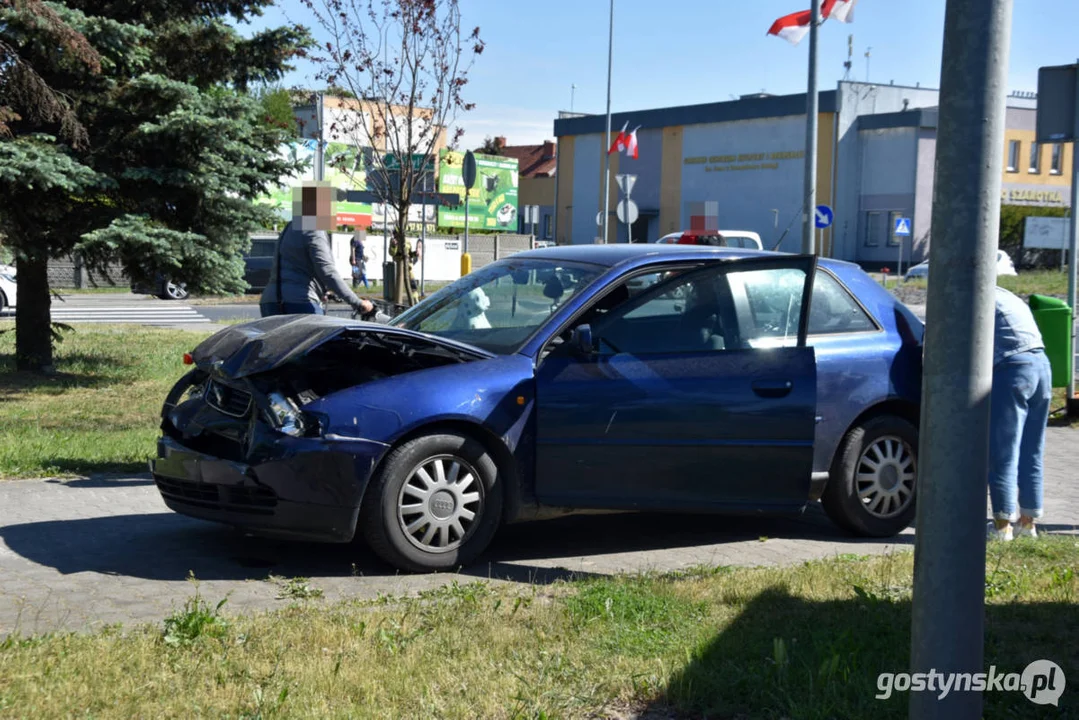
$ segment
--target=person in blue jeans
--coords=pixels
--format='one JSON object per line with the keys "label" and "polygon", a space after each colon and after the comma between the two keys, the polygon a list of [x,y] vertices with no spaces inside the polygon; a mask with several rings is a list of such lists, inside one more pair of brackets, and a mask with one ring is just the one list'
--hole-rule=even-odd
{"label": "person in blue jeans", "polygon": [[993,380],[991,397],[989,490],[993,519],[988,528],[988,538],[1007,541],[1016,536],[1038,537],[1035,522],[1043,513],[1043,456],[1052,389],[1050,364],[1044,350],[1043,339],[1028,305],[1012,293],[998,287],[996,291]]}

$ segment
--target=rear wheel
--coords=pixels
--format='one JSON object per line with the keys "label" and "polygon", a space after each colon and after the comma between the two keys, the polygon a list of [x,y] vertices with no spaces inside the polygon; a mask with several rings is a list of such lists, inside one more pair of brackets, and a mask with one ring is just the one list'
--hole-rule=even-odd
{"label": "rear wheel", "polygon": [[828,483],[821,499],[825,511],[836,524],[856,534],[874,537],[896,536],[914,520],[916,494],[918,431],[910,422],[898,416],[886,415],[872,418],[852,429],[847,435],[833,465]]}
{"label": "rear wheel", "polygon": [[185,300],[188,296],[185,283],[177,283],[170,281],[163,282],[163,299],[180,300]]}
{"label": "rear wheel", "polygon": [[456,433],[439,433],[416,438],[393,450],[369,487],[362,506],[360,520],[364,536],[371,549],[385,561],[401,569],[422,572],[448,570],[471,562],[487,547],[499,526],[502,509],[502,492],[495,463],[482,445],[470,437]]}

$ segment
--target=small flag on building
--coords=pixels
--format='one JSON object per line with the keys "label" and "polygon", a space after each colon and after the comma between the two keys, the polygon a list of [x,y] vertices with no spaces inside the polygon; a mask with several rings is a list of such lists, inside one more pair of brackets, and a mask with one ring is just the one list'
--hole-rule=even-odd
{"label": "small flag on building", "polygon": [[639,156],[638,149],[637,131],[640,125],[631,132],[626,141],[625,151],[627,155],[636,160]]}
{"label": "small flag on building", "polygon": [[628,126],[628,121],[618,134],[613,141],[611,146],[608,151],[608,155],[609,155],[615,152],[622,152],[625,148],[628,139],[625,132]]}

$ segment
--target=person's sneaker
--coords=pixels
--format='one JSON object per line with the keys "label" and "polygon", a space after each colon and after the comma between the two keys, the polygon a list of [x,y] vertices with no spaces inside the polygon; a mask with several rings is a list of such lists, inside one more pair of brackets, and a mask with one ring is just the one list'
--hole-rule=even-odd
{"label": "person's sneaker", "polygon": [[1010,524],[1002,529],[997,528],[994,522],[990,521],[987,525],[987,539],[991,541],[1013,541],[1013,530]]}
{"label": "person's sneaker", "polygon": [[1033,523],[1029,526],[1021,524],[1016,525],[1015,537],[1025,537],[1037,539],[1038,533],[1035,524]]}

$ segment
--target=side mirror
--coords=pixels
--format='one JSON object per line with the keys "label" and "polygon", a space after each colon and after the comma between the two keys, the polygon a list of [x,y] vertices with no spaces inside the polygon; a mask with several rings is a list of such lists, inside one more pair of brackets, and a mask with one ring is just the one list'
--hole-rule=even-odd
{"label": "side mirror", "polygon": [[582,324],[573,329],[569,343],[570,348],[576,353],[583,356],[590,356],[594,354],[595,350],[593,343],[593,338],[590,325],[586,324]]}

